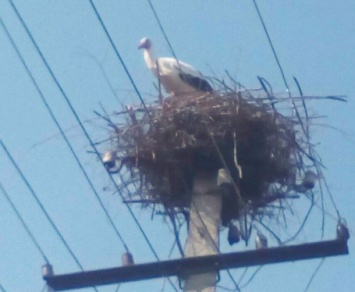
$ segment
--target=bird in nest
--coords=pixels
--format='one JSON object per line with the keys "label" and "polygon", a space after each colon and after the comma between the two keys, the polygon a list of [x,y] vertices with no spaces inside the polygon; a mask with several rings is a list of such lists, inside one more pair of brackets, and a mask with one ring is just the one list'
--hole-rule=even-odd
{"label": "bird in nest", "polygon": [[159,80],[167,93],[174,96],[199,92],[203,92],[207,93],[213,91],[213,89],[200,72],[190,65],[174,58],[162,57],[164,58],[155,58],[154,52],[151,40],[147,38],[143,38],[140,42],[138,48],[140,49],[144,49],[144,59],[148,68],[150,69]]}

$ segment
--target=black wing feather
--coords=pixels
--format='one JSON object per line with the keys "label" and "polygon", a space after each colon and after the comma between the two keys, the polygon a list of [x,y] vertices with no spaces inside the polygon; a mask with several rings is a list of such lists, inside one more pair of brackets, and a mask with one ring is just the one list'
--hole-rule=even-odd
{"label": "black wing feather", "polygon": [[184,73],[181,73],[180,71],[179,75],[180,79],[188,84],[193,87],[200,91],[207,92],[212,92],[213,90],[213,89],[209,83],[204,79],[199,77]]}

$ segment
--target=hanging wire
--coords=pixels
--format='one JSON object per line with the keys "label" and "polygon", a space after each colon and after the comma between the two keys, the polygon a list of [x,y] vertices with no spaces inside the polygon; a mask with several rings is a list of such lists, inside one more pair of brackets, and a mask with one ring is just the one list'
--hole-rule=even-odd
{"label": "hanging wire", "polygon": [[24,67],[27,74],[30,78],[32,83],[37,91],[42,101],[50,115],[51,118],[59,130],[61,135],[65,141],[69,149],[82,172],[86,180],[93,192],[96,198],[99,203],[116,234],[124,247],[126,251],[129,251],[128,247],[122,236],[115,225],[112,219],[98,194],[98,193],[88,175],[80,161],[63,129],[60,125],[53,112],[44,95],[30,70],[12,37],[3,21],[0,16],[0,23],[4,30],[10,42],[22,64]]}
{"label": "hanging wire", "polygon": [[301,127],[304,133],[306,134],[307,132],[303,124],[299,113],[296,105],[291,94],[288,83],[285,76],[284,71],[282,67],[277,54],[270,36],[263,18],[256,1],[257,0],[253,0],[254,5],[261,23],[268,40],[270,46],[276,61],[282,77],[285,86],[292,105],[297,118],[300,122]]}
{"label": "hanging wire", "polygon": [[[287,90],[288,95],[291,101],[296,116],[300,123],[302,130],[308,139],[309,132],[308,127],[308,120],[307,122],[307,127],[305,128],[299,113],[296,105],[294,99],[291,94],[289,88],[285,75],[277,54],[270,36],[257,3],[256,0],[253,0],[254,5],[265,33],[267,37],[269,44],[271,48],[279,69],[285,86]],[[333,197],[328,188],[325,178],[323,181],[325,185],[332,204],[340,220],[341,217],[340,213],[336,205]],[[325,222],[324,209],[324,201],[321,181],[319,184],[321,191],[321,202],[323,211],[322,218],[322,237],[323,235]],[[293,78],[302,97],[302,103],[305,110],[306,118],[308,119],[308,113],[305,106],[305,100],[303,96],[303,93],[297,79]],[[315,166],[317,170],[318,175],[322,175],[322,172],[317,162],[315,162]],[[315,155],[314,151],[310,148],[310,155]],[[309,139],[307,144],[310,144]]]}
{"label": "hanging wire", "polygon": [[117,285],[115,292],[118,292],[121,286],[121,283]]}
{"label": "hanging wire", "polygon": [[309,288],[315,277],[319,271],[325,260],[325,258],[322,258],[318,265],[317,266],[310,279],[304,291],[305,292],[307,292]]}
{"label": "hanging wire", "polygon": [[[48,63],[29,29],[23,19],[12,0],[9,1],[21,23],[38,53],[51,76],[56,85],[67,103],[72,113],[77,121],[83,132],[90,144],[110,178],[122,200],[124,200],[123,194],[117,184],[109,170],[105,167],[100,155],[93,141],[84,126],[65,92]],[[131,216],[135,222],[137,226],[141,232],[151,250],[158,261],[160,260],[156,252],[147,236],[139,222],[137,218],[134,214],[131,207],[127,204],[125,204]],[[169,277],[168,279],[173,288],[177,291],[177,289],[170,279]],[[97,14],[98,18],[100,16]],[[128,71],[126,71],[128,76]],[[90,1],[92,4],[93,5],[92,1]],[[101,21],[102,22],[101,18],[99,18]]]}
{"label": "hanging wire", "polygon": [[[0,140],[0,144],[9,159],[13,165],[23,181],[32,195],[38,205],[47,219],[54,230],[70,254],[77,265],[81,270],[82,271],[84,271],[83,267],[76,256],[63,236],[57,227],[52,219],[49,215],[41,201],[39,199],[32,187],[26,178],[14,159],[3,142],[4,141]],[[93,287],[94,290],[97,291],[96,287]]]}
{"label": "hanging wire", "polygon": [[270,36],[267,29],[261,13],[260,11],[257,3],[256,0],[253,0],[254,5],[260,20],[263,28],[268,40],[269,44],[271,48],[276,61],[279,69],[282,76],[283,81],[287,90],[288,94],[291,95],[290,92],[287,80],[286,79],[283,68],[282,67],[277,54]]}
{"label": "hanging wire", "polygon": [[255,277],[261,269],[263,266],[264,265],[260,266],[255,270],[251,276],[246,282],[246,283],[241,286],[241,288],[244,288],[251,283],[251,282]]}
{"label": "hanging wire", "polygon": [[11,208],[14,212],[16,215],[16,216],[21,223],[21,224],[30,238],[34,245],[41,255],[45,263],[50,263],[49,262],[48,258],[40,245],[24,220],[13,201],[11,199],[9,195],[5,189],[4,188],[1,182],[0,183],[0,189],[4,196],[8,202]]}
{"label": "hanging wire", "polygon": [[93,9],[96,16],[101,25],[101,26],[105,33],[115,53],[120,62],[134,89],[144,108],[152,124],[153,124],[153,121],[149,111],[148,110],[146,105],[138,89],[136,84],[133,79],[126,65],[119,52],[110,35],[98,11],[93,1],[89,0],[90,3],[92,8]]}
{"label": "hanging wire", "polygon": [[0,291],[5,292],[6,292],[5,288],[0,284]]}
{"label": "hanging wire", "polygon": [[45,284],[42,289],[41,292],[51,292],[53,291],[49,289],[52,289],[46,284]]}
{"label": "hanging wire", "polygon": [[147,0],[152,11],[154,15],[160,29],[170,49],[172,54],[178,63],[178,60],[174,50],[166,33],[154,7],[151,1],[149,0]]}
{"label": "hanging wire", "polygon": [[44,206],[40,200],[32,187],[19,167],[2,140],[0,140],[0,144],[9,159],[13,165],[23,181],[32,195],[38,205],[49,222],[50,224],[57,234],[66,248],[68,252],[69,252],[79,268],[83,271],[83,267],[63,236],[48,213]]}

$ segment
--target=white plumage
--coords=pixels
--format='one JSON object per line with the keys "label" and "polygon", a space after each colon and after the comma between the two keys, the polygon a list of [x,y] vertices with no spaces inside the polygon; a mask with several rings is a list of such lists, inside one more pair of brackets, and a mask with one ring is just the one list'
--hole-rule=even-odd
{"label": "white plumage", "polygon": [[172,58],[155,58],[151,41],[147,38],[143,38],[140,43],[138,48],[144,48],[144,59],[148,67],[160,81],[166,92],[172,95],[176,95],[200,92],[212,92],[213,90],[209,83],[206,81],[201,73],[190,65]]}

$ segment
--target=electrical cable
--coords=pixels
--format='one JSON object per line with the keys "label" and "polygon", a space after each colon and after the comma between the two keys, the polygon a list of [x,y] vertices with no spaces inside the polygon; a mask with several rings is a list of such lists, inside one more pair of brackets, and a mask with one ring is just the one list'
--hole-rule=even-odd
{"label": "electrical cable", "polygon": [[241,286],[241,288],[244,288],[251,283],[251,282],[255,277],[261,269],[261,268],[265,267],[262,265],[260,266],[255,270],[251,276],[247,281],[246,283]]}
{"label": "electrical cable", "polygon": [[282,77],[285,86],[295,113],[297,117],[300,122],[301,127],[304,133],[307,134],[307,132],[303,125],[302,120],[298,111],[295,103],[291,94],[285,75],[277,54],[270,36],[263,18],[258,6],[256,0],[253,0],[254,5],[258,15],[263,28],[268,40],[270,46],[276,61]]}
{"label": "electrical cable", "polygon": [[10,42],[22,64],[24,67],[26,72],[30,78],[32,83],[37,91],[42,101],[56,126],[59,130],[69,149],[82,172],[85,178],[88,183],[106,216],[118,237],[127,252],[129,249],[122,236],[115,225],[112,219],[104,205],[88,175],[81,163],[79,159],[67,137],[63,129],[60,125],[53,112],[44,95],[31,72],[13,39],[3,21],[0,16],[0,23],[4,30]]}
{"label": "electrical cable", "polygon": [[282,76],[283,81],[285,85],[287,91],[290,96],[290,92],[287,80],[286,79],[283,68],[282,67],[277,54],[270,36],[267,29],[261,13],[257,4],[256,0],[253,0],[254,5],[260,20],[263,28],[268,40],[270,46],[276,61],[279,69]]}
{"label": "electrical cable", "polygon": [[0,284],[0,291],[5,292],[6,292],[5,288]]}
{"label": "electrical cable", "polygon": [[4,196],[8,202],[11,208],[14,212],[16,215],[16,216],[21,223],[21,224],[30,238],[34,245],[41,255],[45,263],[50,263],[49,262],[48,258],[40,245],[24,220],[13,201],[11,199],[9,195],[5,189],[4,188],[1,182],[0,183],[0,189]]}
{"label": "electrical cable", "polygon": [[101,25],[102,29],[103,29],[114,51],[122,66],[132,85],[144,108],[145,109],[148,116],[151,121],[151,123],[153,123],[152,118],[142,97],[125,63],[119,52],[110,35],[98,11],[95,5],[92,0],[89,0],[90,3],[92,8],[93,9],[96,16]]}
{"label": "electrical cable", "polygon": [[[62,95],[66,101],[70,109],[81,128],[83,132],[100,161],[103,166],[107,172],[117,191],[123,200],[124,199],[123,195],[117,184],[112,176],[103,163],[100,155],[94,143],[81,121],[78,115],[72,105],[68,97],[65,92],[48,63],[29,29],[23,19],[12,0],[8,0],[10,3],[21,23],[42,60],[44,64]],[[133,212],[131,207],[127,204],[125,204],[130,214],[137,225],[142,234],[156,258],[158,261],[159,258],[156,252],[146,234],[137,219]],[[175,291],[178,291],[174,284],[173,284],[169,278],[168,279]]]}
{"label": "electrical cable", "polygon": [[154,15],[160,29],[164,37],[167,42],[167,43],[170,48],[172,54],[177,61],[178,63],[178,60],[174,50],[172,46],[160,20],[154,7],[151,1],[149,0],[147,0],[152,11]]}
{"label": "electrical cable", "polygon": [[79,268],[83,271],[83,267],[68,244],[50,216],[42,203],[36,194],[34,190],[19,167],[14,159],[3,142],[4,141],[0,140],[0,144],[9,159],[13,165],[23,181],[27,187],[38,205],[49,222],[50,224],[57,234],[66,248],[68,252],[69,252]]}
{"label": "electrical cable", "polygon": [[[272,51],[279,69],[285,86],[296,116],[299,121],[304,134],[308,137],[308,128],[304,127],[302,120],[294,100],[290,92],[288,84],[285,76],[284,71],[280,62],[274,46],[261,13],[256,0],[253,0],[254,5],[259,18],[267,38]],[[328,188],[328,194],[335,210],[337,212],[338,218],[341,218],[340,213],[335,203],[334,199]],[[304,96],[298,82],[297,79],[294,79],[298,88],[300,92],[301,96]],[[319,165],[315,162],[315,167],[317,168],[318,174],[322,174]],[[324,206],[323,191],[321,190],[321,201],[322,207]],[[322,233],[324,229],[324,215],[323,213],[322,222]],[[305,101],[303,97],[302,98],[303,107],[305,107]],[[325,180],[323,180],[325,184],[327,189],[327,184]],[[319,183],[320,187],[322,189],[321,183]],[[307,113],[306,111],[306,115],[308,115]]]}
{"label": "electrical cable", "polygon": [[309,281],[304,291],[305,292],[307,292],[309,288],[315,277],[319,271],[325,260],[325,258],[322,258],[318,265],[317,266],[315,270],[311,276]]}

